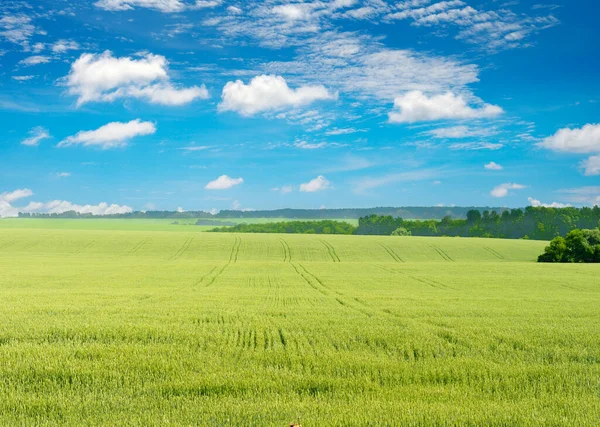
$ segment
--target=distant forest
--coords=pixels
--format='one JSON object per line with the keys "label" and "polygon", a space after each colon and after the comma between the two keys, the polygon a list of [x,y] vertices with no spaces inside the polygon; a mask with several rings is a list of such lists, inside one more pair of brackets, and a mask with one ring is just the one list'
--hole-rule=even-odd
{"label": "distant forest", "polygon": [[596,206],[592,208],[586,207],[580,209],[571,207],[567,208],[528,207],[524,209],[504,210],[500,213],[494,210],[490,211],[468,210],[466,219],[454,219],[449,216],[444,217],[441,221],[431,220],[417,221],[387,216],[370,215],[359,219],[359,225],[353,234],[370,235],[391,235],[395,230],[402,228],[414,236],[451,236],[474,237],[487,237],[521,239],[550,240],[558,236],[562,236],[575,229],[593,229],[600,226],[600,208]]}
{"label": "distant forest", "polygon": [[344,222],[326,220],[318,221],[298,221],[256,224],[242,224],[232,227],[222,227],[211,230],[218,232],[290,233],[333,234],[438,236],[484,237],[520,239],[550,240],[558,236],[562,236],[576,229],[593,229],[600,226],[600,207],[590,208],[560,208],[528,207],[524,209],[503,210],[500,214],[494,210],[490,211],[469,210],[466,214],[466,219],[457,219],[447,216],[440,220],[406,220],[388,215],[371,215],[359,218],[358,228]]}
{"label": "distant forest", "polygon": [[70,211],[59,214],[37,213],[19,213],[19,217],[24,218],[116,218],[159,219],[186,219],[203,218],[207,219],[234,218],[273,218],[310,220],[315,219],[357,219],[361,217],[372,215],[399,217],[409,219],[440,219],[447,216],[457,219],[466,218],[468,210],[477,210],[481,212],[491,210],[501,213],[508,209],[504,208],[474,207],[376,207],[371,208],[325,209],[289,209],[248,211],[230,210],[225,210],[215,214],[202,211],[187,211],[183,212],[171,211],[136,211],[129,213],[99,216],[90,214],[82,214],[74,211]]}

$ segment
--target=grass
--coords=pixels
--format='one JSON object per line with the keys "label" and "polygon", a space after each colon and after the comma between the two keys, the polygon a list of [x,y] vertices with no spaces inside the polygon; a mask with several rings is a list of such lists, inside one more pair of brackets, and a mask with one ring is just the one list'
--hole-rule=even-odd
{"label": "grass", "polygon": [[531,241],[447,238],[223,234],[189,232],[0,228],[0,425],[286,425],[292,421],[310,425],[598,425],[600,406],[600,266],[542,264],[533,262],[546,243]]}

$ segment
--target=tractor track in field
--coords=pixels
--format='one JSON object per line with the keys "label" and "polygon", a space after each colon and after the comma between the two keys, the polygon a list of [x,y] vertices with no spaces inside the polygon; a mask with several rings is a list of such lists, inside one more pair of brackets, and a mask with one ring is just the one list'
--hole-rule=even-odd
{"label": "tractor track in field", "polygon": [[284,254],[284,258],[283,262],[291,262],[292,260],[291,251],[289,245],[284,239],[280,238],[280,242],[283,248]]}
{"label": "tractor track in field", "polygon": [[380,246],[386,250],[386,251],[394,261],[399,262],[406,262],[399,256],[388,246],[380,243]]}
{"label": "tractor track in field", "polygon": [[34,242],[27,245],[21,248],[21,250],[26,250],[31,248],[41,243],[41,241],[36,241],[38,242]]}
{"label": "tractor track in field", "polygon": [[[230,255],[228,262],[224,266],[219,269],[215,275],[210,278],[205,287],[210,287],[216,280],[226,269],[231,263],[237,262],[238,256],[239,251],[241,243],[241,238],[236,236],[234,242]],[[210,276],[217,268],[216,266],[215,268],[199,281],[202,282],[206,278]]]}
{"label": "tractor track in field", "polygon": [[187,250],[191,244],[194,239],[195,238],[191,237],[189,238],[188,238],[175,254],[169,259],[172,260],[176,260],[182,256]]}
{"label": "tractor track in field", "polygon": [[146,238],[139,242],[132,248],[129,250],[128,254],[132,254],[136,253],[146,244],[149,239],[150,238]]}
{"label": "tractor track in field", "polygon": [[229,263],[233,262],[237,262],[240,247],[241,243],[241,238],[237,236],[236,235],[234,242],[234,244],[231,251],[229,259]]}
{"label": "tractor track in field", "polygon": [[431,279],[413,276],[403,271],[391,268],[387,268],[383,266],[378,267],[389,273],[394,273],[399,274],[408,278],[429,286],[436,289],[443,290],[447,290],[454,289],[440,282]]}
{"label": "tractor track in field", "polygon": [[193,285],[194,287],[202,284],[202,282],[214,272],[218,267],[216,265],[213,269],[203,276]]}
{"label": "tractor track in field", "polygon": [[334,290],[324,284],[323,281],[313,274],[308,271],[303,265],[290,263],[298,275],[300,275],[308,285],[323,295],[333,299],[341,306],[361,313],[369,317],[373,317],[373,313],[366,310],[367,306],[359,300],[356,301],[365,308],[360,308],[350,304],[343,298],[347,297],[344,294]]}
{"label": "tractor track in field", "polygon": [[450,262],[454,262],[454,261],[445,251],[438,247],[434,245],[431,245],[431,249],[432,248],[446,261]]}
{"label": "tractor track in field", "polygon": [[492,255],[501,260],[505,260],[506,258],[502,255],[497,252],[491,248],[487,247],[482,248]]}
{"label": "tractor track in field", "polygon": [[335,248],[329,243],[324,240],[320,240],[321,242],[326,248],[333,262],[341,262],[341,261],[335,250]]}
{"label": "tractor track in field", "polygon": [[97,242],[97,238],[96,240],[93,240],[82,247],[74,251],[73,254],[77,254],[82,252],[86,249],[90,247],[96,243]]}
{"label": "tractor track in field", "polygon": [[0,250],[2,250],[11,246],[17,242],[16,240],[12,240],[14,241],[10,241],[1,245],[0,246]]}

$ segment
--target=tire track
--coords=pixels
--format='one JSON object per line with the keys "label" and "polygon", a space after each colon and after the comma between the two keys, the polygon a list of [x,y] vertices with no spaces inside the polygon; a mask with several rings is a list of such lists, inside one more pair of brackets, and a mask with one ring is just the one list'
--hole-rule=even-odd
{"label": "tire track", "polygon": [[333,262],[341,262],[341,261],[339,257],[335,251],[335,248],[330,244],[324,240],[320,240],[323,245],[327,248],[329,254],[332,259]]}
{"label": "tire track", "polygon": [[199,285],[208,277],[219,267],[215,266],[213,269],[203,276],[195,283],[194,283],[193,287],[195,287]]}
{"label": "tire track", "polygon": [[454,262],[454,261],[447,253],[437,246],[431,245],[431,249],[432,248],[446,261],[450,262]]}
{"label": "tire track", "polygon": [[237,262],[240,247],[241,243],[241,238],[237,236],[236,235],[234,242],[230,255],[229,259],[229,263],[233,262]]}
{"label": "tire track", "polygon": [[492,255],[499,259],[503,260],[507,259],[506,258],[491,248],[487,247],[484,247],[484,251],[485,250]]}
{"label": "tire track", "polygon": [[11,246],[17,242],[16,240],[12,240],[14,241],[10,241],[2,245],[0,245],[0,250],[7,248]]}
{"label": "tire track", "polygon": [[418,282],[440,290],[456,290],[449,286],[435,280],[427,278],[418,277],[408,274],[404,271],[396,270],[392,268],[388,268],[381,266],[377,266],[380,268],[389,273],[399,274],[413,280]]}
{"label": "tire track", "polygon": [[186,240],[182,246],[170,259],[171,260],[175,260],[181,257],[189,247],[194,239],[195,238],[191,237],[187,239]]}
{"label": "tire track", "polygon": [[149,239],[150,238],[145,238],[147,239],[143,239],[140,243],[139,241],[128,253],[129,254],[133,254],[137,252],[146,244]]}
{"label": "tire track", "polygon": [[284,258],[283,262],[290,262],[292,261],[291,252],[289,245],[285,240],[280,238],[280,242],[282,245],[284,252]]}
{"label": "tire track", "polygon": [[74,251],[73,254],[81,253],[82,252],[86,249],[90,247],[97,242],[97,238],[96,240],[93,240],[82,247]]}
{"label": "tire track", "polygon": [[[211,286],[216,280],[226,269],[231,263],[237,262],[238,255],[241,243],[241,238],[236,235],[234,242],[230,255],[228,262],[220,269],[217,272],[214,276],[210,278],[205,287]],[[206,276],[207,278],[211,273],[215,271],[216,267]]]}
{"label": "tire track", "polygon": [[301,264],[296,265],[292,263],[291,265],[296,271],[311,287],[327,297],[332,298],[341,306],[361,313],[369,317],[373,317],[373,313],[369,312],[362,308],[357,307],[348,303],[343,297],[347,297],[343,293],[336,291],[325,285],[318,277],[311,273]]}
{"label": "tire track", "polygon": [[382,244],[379,245],[384,248],[389,255],[397,262],[405,262],[402,258],[395,253],[389,246]]}

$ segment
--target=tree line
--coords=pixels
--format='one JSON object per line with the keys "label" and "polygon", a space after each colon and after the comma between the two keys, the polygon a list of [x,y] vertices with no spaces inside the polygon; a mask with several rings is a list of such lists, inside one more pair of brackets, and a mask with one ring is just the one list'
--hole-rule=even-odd
{"label": "tree line", "polygon": [[156,210],[148,211],[135,211],[126,213],[103,215],[96,215],[89,213],[81,213],[74,211],[69,211],[61,213],[19,213],[19,217],[24,218],[105,218],[164,219],[219,218],[225,219],[230,218],[267,218],[300,219],[304,220],[313,219],[317,220],[332,219],[356,219],[364,216],[373,215],[400,217],[414,219],[438,219],[448,216],[455,218],[465,218],[468,211],[473,210],[483,211],[493,209],[501,214],[505,209],[501,208],[467,207],[375,207],[370,208],[324,209],[289,209],[245,211],[235,210],[224,210],[214,214],[203,211],[160,211]]}
{"label": "tree line", "polygon": [[236,225],[232,227],[219,227],[209,230],[213,232],[259,233],[281,233],[312,234],[353,234],[356,229],[356,227],[346,222],[327,220],[319,221],[299,221],[277,222],[258,224],[248,224],[244,223]]}
{"label": "tree line", "polygon": [[399,217],[372,215],[359,218],[359,225],[353,234],[368,235],[390,235],[396,230],[400,228],[404,229],[413,236],[450,236],[473,237],[487,237],[517,239],[549,240],[567,233],[575,229],[592,229],[600,226],[600,207],[592,207],[576,208],[572,207],[564,208],[529,207],[522,209],[507,209],[499,213],[495,210],[489,211],[469,210],[466,214],[466,219],[454,219],[448,215],[439,221],[435,220],[405,220]]}

